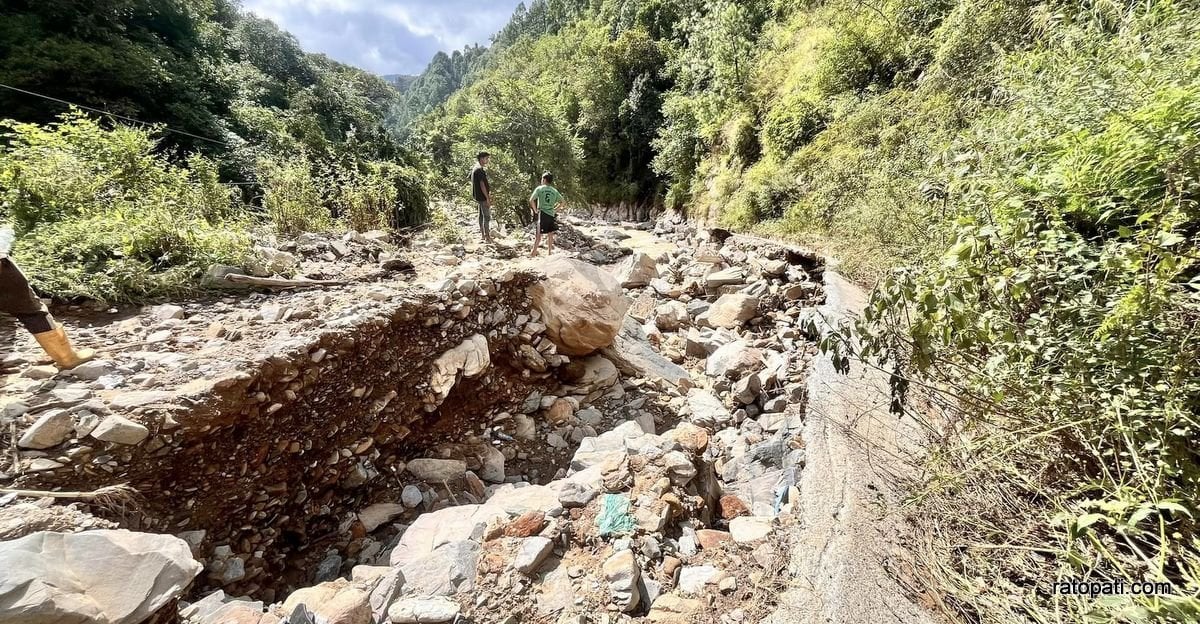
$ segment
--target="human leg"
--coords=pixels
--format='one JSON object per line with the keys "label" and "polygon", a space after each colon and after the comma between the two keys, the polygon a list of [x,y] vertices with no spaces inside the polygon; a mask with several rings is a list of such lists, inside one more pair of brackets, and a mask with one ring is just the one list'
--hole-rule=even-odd
{"label": "human leg", "polygon": [[90,350],[75,351],[61,325],[57,324],[29,286],[28,281],[18,267],[10,259],[0,259],[0,311],[12,314],[34,337],[59,368],[72,368],[95,357],[95,353]]}

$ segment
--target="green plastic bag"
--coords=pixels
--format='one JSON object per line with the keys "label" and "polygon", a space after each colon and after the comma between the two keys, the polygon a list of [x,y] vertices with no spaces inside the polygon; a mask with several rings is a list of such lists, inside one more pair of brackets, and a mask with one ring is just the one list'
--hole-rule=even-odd
{"label": "green plastic bag", "polygon": [[630,511],[631,507],[630,501],[626,496],[618,494],[605,494],[602,499],[600,511],[597,517],[596,522],[599,528],[599,535],[603,537],[613,535],[630,534],[634,532],[635,526],[635,521]]}

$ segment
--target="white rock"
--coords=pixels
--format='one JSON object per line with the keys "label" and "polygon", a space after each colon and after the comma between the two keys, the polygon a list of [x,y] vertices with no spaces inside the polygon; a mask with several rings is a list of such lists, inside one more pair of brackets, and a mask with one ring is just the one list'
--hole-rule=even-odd
{"label": "white rock", "polygon": [[378,527],[382,526],[401,514],[405,509],[404,505],[393,503],[378,503],[369,506],[357,513],[358,519],[364,526],[368,533],[375,531]]}
{"label": "white rock", "polygon": [[203,567],[193,558],[186,542],[170,535],[139,533],[123,530],[90,530],[77,533],[37,532],[15,540],[0,542],[0,604],[4,605],[0,621],[11,622],[73,624],[138,624],[178,597]]}
{"label": "white rock", "polygon": [[729,524],[729,530],[734,541],[738,543],[750,543],[765,538],[772,530],[772,518],[764,516],[741,516],[731,520]]}
{"label": "white rock", "polygon": [[57,409],[44,412],[21,437],[18,442],[19,447],[31,449],[46,449],[60,444],[70,437],[74,427],[74,420],[65,410]]}
{"label": "white rock", "polygon": [[534,573],[552,551],[554,543],[551,539],[539,536],[534,536],[523,539],[518,547],[512,566],[521,573],[529,575]]}
{"label": "white rock", "polygon": [[388,617],[393,624],[435,624],[452,621],[459,615],[461,608],[457,602],[449,598],[440,596],[412,597],[402,599],[392,604],[388,609]]}
{"label": "white rock", "polygon": [[686,566],[680,569],[678,584],[679,589],[690,594],[699,594],[704,590],[704,586],[720,574],[720,570],[714,566],[708,565],[700,566]]}
{"label": "white rock", "polygon": [[111,415],[106,417],[95,427],[90,434],[93,438],[103,441],[127,445],[136,445],[148,437],[149,431],[145,426],[118,415]]}
{"label": "white rock", "polygon": [[434,361],[430,384],[438,402],[445,399],[457,381],[459,373],[468,378],[476,377],[490,366],[489,346],[486,337],[481,334],[475,334],[441,355]]}

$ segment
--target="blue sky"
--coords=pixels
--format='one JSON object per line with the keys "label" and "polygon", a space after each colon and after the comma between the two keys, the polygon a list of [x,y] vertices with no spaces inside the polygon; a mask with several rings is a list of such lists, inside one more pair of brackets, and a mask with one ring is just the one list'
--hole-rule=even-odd
{"label": "blue sky", "polygon": [[505,24],[520,0],[490,0],[486,2],[463,0],[242,0],[243,7],[260,16],[268,18],[297,37],[305,51],[324,53],[336,60],[381,74],[419,74],[437,51],[450,51],[475,43],[487,45],[491,36]]}

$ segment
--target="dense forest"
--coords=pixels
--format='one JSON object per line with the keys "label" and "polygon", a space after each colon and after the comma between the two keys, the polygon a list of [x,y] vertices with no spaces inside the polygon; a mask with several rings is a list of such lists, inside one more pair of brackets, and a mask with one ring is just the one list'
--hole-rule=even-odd
{"label": "dense forest", "polygon": [[[969,621],[1195,620],[1200,617],[1200,544],[1194,516],[1200,493],[1200,460],[1195,451],[1200,398],[1200,9],[1187,1],[949,0],[537,0],[521,6],[489,46],[438,54],[424,72],[399,86],[301,49],[293,37],[225,0],[112,0],[84,3],[9,1],[0,10],[0,83],[157,125],[146,127],[0,88],[7,142],[0,154],[0,217],[18,226],[18,256],[47,294],[133,300],[183,290],[212,262],[236,262],[264,222],[284,234],[312,228],[406,226],[428,219],[427,188],[463,202],[473,153],[488,149],[502,217],[515,222],[538,173],[552,168],[574,205],[627,202],[671,209],[703,222],[804,242],[834,256],[842,273],[875,288],[864,320],[825,335],[822,345],[845,365],[883,366],[892,376],[896,411],[946,404],[945,446],[931,458],[931,482],[911,504],[930,537],[929,583],[949,612]],[[1047,594],[1046,583],[1085,576],[1170,581],[1176,595],[1095,601]]]}

